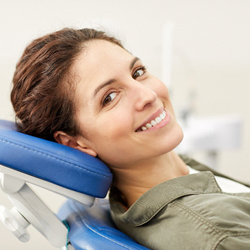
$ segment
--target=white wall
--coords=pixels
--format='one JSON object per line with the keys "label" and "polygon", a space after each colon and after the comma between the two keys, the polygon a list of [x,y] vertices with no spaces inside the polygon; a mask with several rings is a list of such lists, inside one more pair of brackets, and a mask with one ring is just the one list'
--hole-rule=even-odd
{"label": "white wall", "polygon": [[[221,152],[219,159],[220,170],[242,180],[250,181],[250,156],[249,152],[250,146],[250,114],[249,110],[250,104],[250,46],[250,0],[162,0],[73,0],[69,1],[65,0],[42,1],[34,0],[0,0],[0,98],[1,102],[0,109],[0,118],[13,120],[13,113],[9,99],[9,95],[11,87],[11,80],[15,65],[25,46],[33,39],[48,32],[68,26],[75,27],[81,27],[97,22],[114,31],[118,36],[133,53],[141,57],[151,72],[157,76],[161,77],[162,28],[164,23],[171,21],[174,25],[174,49],[176,62],[173,69],[176,83],[173,82],[174,96],[180,96],[189,86],[194,86],[196,91],[195,112],[200,116],[228,114],[241,114],[244,119],[244,133],[242,146],[239,150]],[[52,249],[42,237],[31,228],[32,240],[26,244],[20,243],[0,225],[0,249]],[[49,193],[38,191],[55,210],[63,200]],[[1,203],[10,205],[1,191],[0,196]],[[181,101],[176,98],[178,106]]]}

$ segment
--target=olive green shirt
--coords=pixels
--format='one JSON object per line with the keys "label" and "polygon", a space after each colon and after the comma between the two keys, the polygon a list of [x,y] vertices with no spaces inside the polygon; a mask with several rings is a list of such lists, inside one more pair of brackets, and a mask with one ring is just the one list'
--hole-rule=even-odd
{"label": "olive green shirt", "polygon": [[110,196],[111,214],[114,221],[119,229],[134,239],[140,244],[151,249],[164,250],[168,249],[173,250],[179,250],[183,249],[188,250],[209,250],[214,249],[218,250],[227,249],[235,250],[250,249],[250,193],[239,193],[235,194],[223,193],[216,181],[214,175],[226,177],[193,160],[183,157],[181,158],[191,167],[202,172],[176,178],[162,183],[154,187],[144,194],[127,210],[117,198],[115,191],[111,189]]}

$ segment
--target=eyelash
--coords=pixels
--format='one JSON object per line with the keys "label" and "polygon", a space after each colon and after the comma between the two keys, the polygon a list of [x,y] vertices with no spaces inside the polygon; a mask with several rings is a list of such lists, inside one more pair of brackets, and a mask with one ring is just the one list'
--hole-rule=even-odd
{"label": "eyelash", "polygon": [[[132,75],[133,79],[136,79],[141,76],[146,72],[146,66],[141,66],[135,70]],[[103,100],[102,101],[102,105],[103,107],[107,105],[111,102],[114,100],[108,101],[110,102],[104,103],[106,102],[108,97],[110,97],[110,95],[115,93],[117,95],[118,93],[114,91],[112,92],[111,92],[104,96]],[[140,75],[138,76],[134,75],[139,71],[142,70],[144,72]],[[115,95],[114,99],[116,97]]]}

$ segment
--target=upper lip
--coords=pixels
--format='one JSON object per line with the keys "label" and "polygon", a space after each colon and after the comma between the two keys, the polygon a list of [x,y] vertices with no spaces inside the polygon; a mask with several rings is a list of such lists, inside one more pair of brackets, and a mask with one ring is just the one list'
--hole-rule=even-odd
{"label": "upper lip", "polygon": [[163,107],[162,107],[159,109],[145,120],[136,130],[136,131],[140,129],[142,128],[140,127],[147,125],[145,124],[149,123],[157,117],[160,116],[160,115],[163,111]]}

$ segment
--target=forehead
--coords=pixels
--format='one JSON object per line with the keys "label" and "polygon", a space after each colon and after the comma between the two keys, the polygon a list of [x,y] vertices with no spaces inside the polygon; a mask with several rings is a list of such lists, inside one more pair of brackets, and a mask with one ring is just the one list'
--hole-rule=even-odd
{"label": "forehead", "polygon": [[[90,76],[95,77],[103,75],[116,68],[125,64],[130,61],[133,56],[123,48],[113,43],[103,40],[96,40],[87,42],[83,50],[75,61],[74,66],[73,64],[73,69],[79,76],[83,78],[87,78]],[[95,74],[90,74],[95,70]]]}
{"label": "forehead", "polygon": [[100,63],[108,57],[114,59],[119,59],[118,55],[121,56],[127,56],[131,55],[126,50],[114,43],[108,41],[102,40],[93,40],[86,43],[82,52],[79,56],[78,59],[82,60],[82,62],[87,61],[87,64],[91,63],[95,63],[96,64],[100,62]]}

